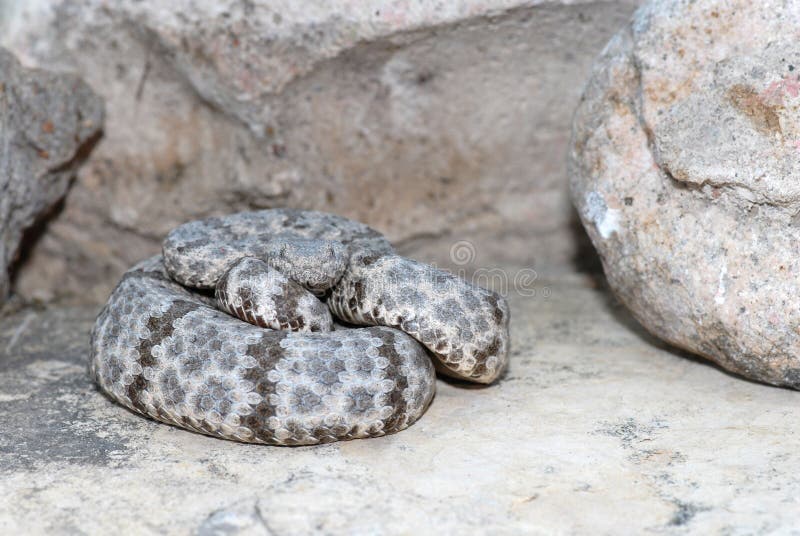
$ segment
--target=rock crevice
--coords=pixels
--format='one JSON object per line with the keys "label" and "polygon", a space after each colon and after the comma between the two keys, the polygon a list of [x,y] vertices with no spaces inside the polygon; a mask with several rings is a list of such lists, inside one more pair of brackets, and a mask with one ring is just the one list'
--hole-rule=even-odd
{"label": "rock crevice", "polygon": [[103,103],[84,82],[74,76],[55,74],[39,70],[24,68],[13,55],[4,49],[0,49],[0,304],[4,301],[9,289],[9,267],[16,261],[19,246],[27,230],[47,214],[66,193],[77,167],[85,158],[100,136],[103,119]]}

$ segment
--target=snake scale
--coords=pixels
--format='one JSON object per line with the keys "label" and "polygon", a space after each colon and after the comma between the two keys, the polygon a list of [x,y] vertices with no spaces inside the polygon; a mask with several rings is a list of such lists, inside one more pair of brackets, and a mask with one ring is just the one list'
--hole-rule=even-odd
{"label": "snake scale", "polygon": [[121,405],[159,421],[225,439],[277,445],[306,445],[389,434],[410,426],[425,412],[435,393],[435,371],[470,382],[491,383],[503,372],[508,360],[508,306],[502,297],[446,272],[398,255],[383,236],[361,223],[321,212],[273,209],[189,222],[176,228],[165,238],[162,254],[143,261],[126,272],[98,316],[92,332],[90,373],[102,390]]}

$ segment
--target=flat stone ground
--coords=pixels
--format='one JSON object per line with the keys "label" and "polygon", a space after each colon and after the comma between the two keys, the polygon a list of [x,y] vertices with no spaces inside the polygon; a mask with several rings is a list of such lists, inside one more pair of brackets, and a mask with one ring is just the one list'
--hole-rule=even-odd
{"label": "flat stone ground", "polygon": [[508,374],[494,386],[476,389],[440,380],[437,395],[426,415],[412,428],[390,437],[300,448],[246,445],[210,438],[146,420],[110,402],[93,387],[86,375],[88,334],[96,309],[23,310],[0,321],[0,534],[179,534],[470,534],[793,533],[800,518],[800,393],[751,383],[663,346],[645,334],[607,292],[570,278],[541,287],[550,297],[511,295],[513,357]]}

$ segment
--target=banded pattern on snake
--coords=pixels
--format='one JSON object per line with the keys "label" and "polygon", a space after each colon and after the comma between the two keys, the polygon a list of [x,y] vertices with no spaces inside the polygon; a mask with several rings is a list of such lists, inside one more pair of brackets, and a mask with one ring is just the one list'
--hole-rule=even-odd
{"label": "banded pattern on snake", "polygon": [[92,333],[91,373],[98,384],[111,398],[141,414],[194,431],[233,440],[280,445],[301,445],[384,435],[404,429],[421,417],[435,394],[434,367],[448,375],[485,384],[495,380],[507,364],[509,308],[500,296],[432,267],[398,256],[382,235],[360,223],[318,212],[276,209],[191,222],[173,230],[164,242],[163,255],[141,262],[126,273],[98,317]]}

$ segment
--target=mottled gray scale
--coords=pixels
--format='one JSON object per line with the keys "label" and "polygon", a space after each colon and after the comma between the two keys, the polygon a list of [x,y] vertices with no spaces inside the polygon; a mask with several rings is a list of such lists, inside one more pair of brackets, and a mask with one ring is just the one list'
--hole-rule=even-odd
{"label": "mottled gray scale", "polygon": [[507,304],[503,298],[492,292],[471,284],[457,276],[421,263],[395,255],[387,254],[377,258],[353,256],[343,278],[334,288],[327,303],[337,317],[349,323],[360,325],[383,325],[400,329],[426,346],[437,358],[437,368],[444,373],[459,378],[482,383],[491,383],[504,371],[508,358],[508,334],[509,312]]}
{"label": "mottled gray scale", "polygon": [[[346,256],[349,260],[343,273],[330,290],[328,305],[338,320],[360,325],[383,325],[401,329],[425,345],[435,356],[439,370],[459,378],[488,384],[500,375],[508,363],[508,306],[500,296],[462,280],[447,272],[395,255],[389,245],[378,233],[359,223],[317,212],[271,210],[239,214],[186,224],[171,232],[163,246],[171,276],[186,284],[201,286],[211,284],[219,278],[219,271],[239,255],[259,254],[268,259],[276,244],[283,240],[280,258],[288,271],[295,266],[324,265],[320,251],[325,247],[313,245],[315,240],[339,241],[347,247]],[[313,288],[306,277],[304,284]],[[321,295],[320,288],[313,289]]]}
{"label": "mottled gray scale", "polygon": [[[192,222],[172,231],[164,243],[164,256],[146,260],[125,274],[99,316],[92,334],[92,374],[103,390],[129,408],[162,421],[223,438],[280,445],[301,445],[381,435],[405,428],[419,418],[431,400],[435,388],[433,366],[420,342],[428,348],[438,370],[455,377],[487,383],[496,379],[508,363],[508,307],[502,298],[450,274],[396,255],[383,236],[361,224],[322,213],[274,209]],[[327,307],[308,292],[302,286],[328,298]],[[203,290],[216,287],[217,300]],[[390,326],[356,329],[354,325]],[[256,325],[282,328],[275,332]],[[216,309],[219,305],[237,318]]]}
{"label": "mottled gray scale", "polygon": [[[156,361],[151,352],[152,348],[160,343],[166,338],[170,336],[174,328],[172,322],[163,322],[161,317],[152,317],[148,319],[147,326],[149,337],[142,339],[137,349],[139,356],[139,363],[142,369],[155,365]],[[148,380],[140,373],[133,376],[133,380],[128,387],[127,394],[133,405],[138,409],[142,410],[139,398],[139,393],[145,391],[148,386]],[[173,302],[163,316],[167,318],[178,319],[197,308],[196,304],[182,298]],[[133,310],[127,306],[123,309],[126,313]]]}
{"label": "mottled gray scale", "polygon": [[248,346],[247,352],[256,359],[257,365],[246,372],[244,378],[254,384],[254,390],[260,397],[259,403],[253,408],[253,412],[245,418],[245,426],[254,431],[254,437],[255,441],[271,444],[276,442],[274,431],[269,426],[270,420],[275,417],[275,407],[270,402],[270,398],[279,382],[272,380],[261,371],[274,369],[282,354],[281,341],[285,336],[285,332],[275,331],[273,332],[264,332],[258,342]]}
{"label": "mottled gray scale", "polygon": [[323,296],[336,284],[343,274],[348,262],[347,248],[341,243],[337,241],[324,239],[300,238],[288,234],[270,239],[258,257],[264,259],[268,264],[282,273],[291,280],[296,282],[317,296]]}
{"label": "mottled gray scale", "polygon": [[[300,277],[297,282],[318,285],[332,285],[335,281],[324,282],[326,271],[330,271],[327,279],[339,279],[345,260],[353,250],[362,249],[379,252],[393,252],[388,241],[377,232],[363,224],[325,213],[287,209],[273,209],[261,211],[237,213],[223,218],[212,218],[190,222],[180,226],[169,233],[163,244],[164,261],[167,271],[175,281],[191,287],[212,288],[232,263],[243,257],[256,257],[268,263],[273,256],[277,267],[287,269],[286,262],[301,275],[304,268],[316,270],[306,278]],[[296,266],[290,256],[279,254],[284,246],[301,254]],[[331,241],[344,247],[343,253],[335,246],[330,246]],[[319,240],[301,244],[303,239]],[[314,261],[314,255],[320,256]]]}
{"label": "mottled gray scale", "polygon": [[[436,390],[433,368],[422,347],[405,334],[385,327],[343,329],[328,333],[303,333],[267,330],[239,320],[208,305],[193,292],[162,278],[158,257],[132,268],[117,286],[97,320],[92,335],[91,371],[98,384],[109,396],[130,409],[166,423],[226,439],[280,445],[301,445],[382,435],[404,429],[421,417]],[[401,408],[392,398],[399,389],[406,404]]]}
{"label": "mottled gray scale", "polygon": [[171,335],[174,329],[173,322],[164,322],[163,317],[176,320],[197,309],[198,305],[190,301],[183,299],[179,299],[173,301],[161,317],[150,317],[147,322],[147,327],[149,331],[149,337],[145,339],[141,339],[141,342],[137,348],[142,366],[150,366],[155,364],[156,360],[153,356],[151,351],[153,347],[160,344],[163,340]]}
{"label": "mottled gray scale", "polygon": [[219,308],[249,323],[270,329],[309,332],[331,332],[333,321],[328,307],[307,290],[261,260],[249,256],[235,261],[218,282],[216,288],[216,296]]}
{"label": "mottled gray scale", "polygon": [[[399,373],[399,378],[395,385],[393,390],[388,394],[388,402],[394,407],[394,412],[385,419],[383,425],[389,428],[396,426],[398,417],[404,414],[408,405],[413,405],[422,401],[414,400],[408,401],[403,395],[408,387],[406,377]],[[397,368],[402,366],[402,361],[398,356],[403,353],[403,341],[396,341],[391,332],[386,331],[383,335],[384,339],[384,346],[395,349],[389,360],[387,370],[392,373],[397,373]],[[400,345],[400,348],[395,348],[396,345]]]}

